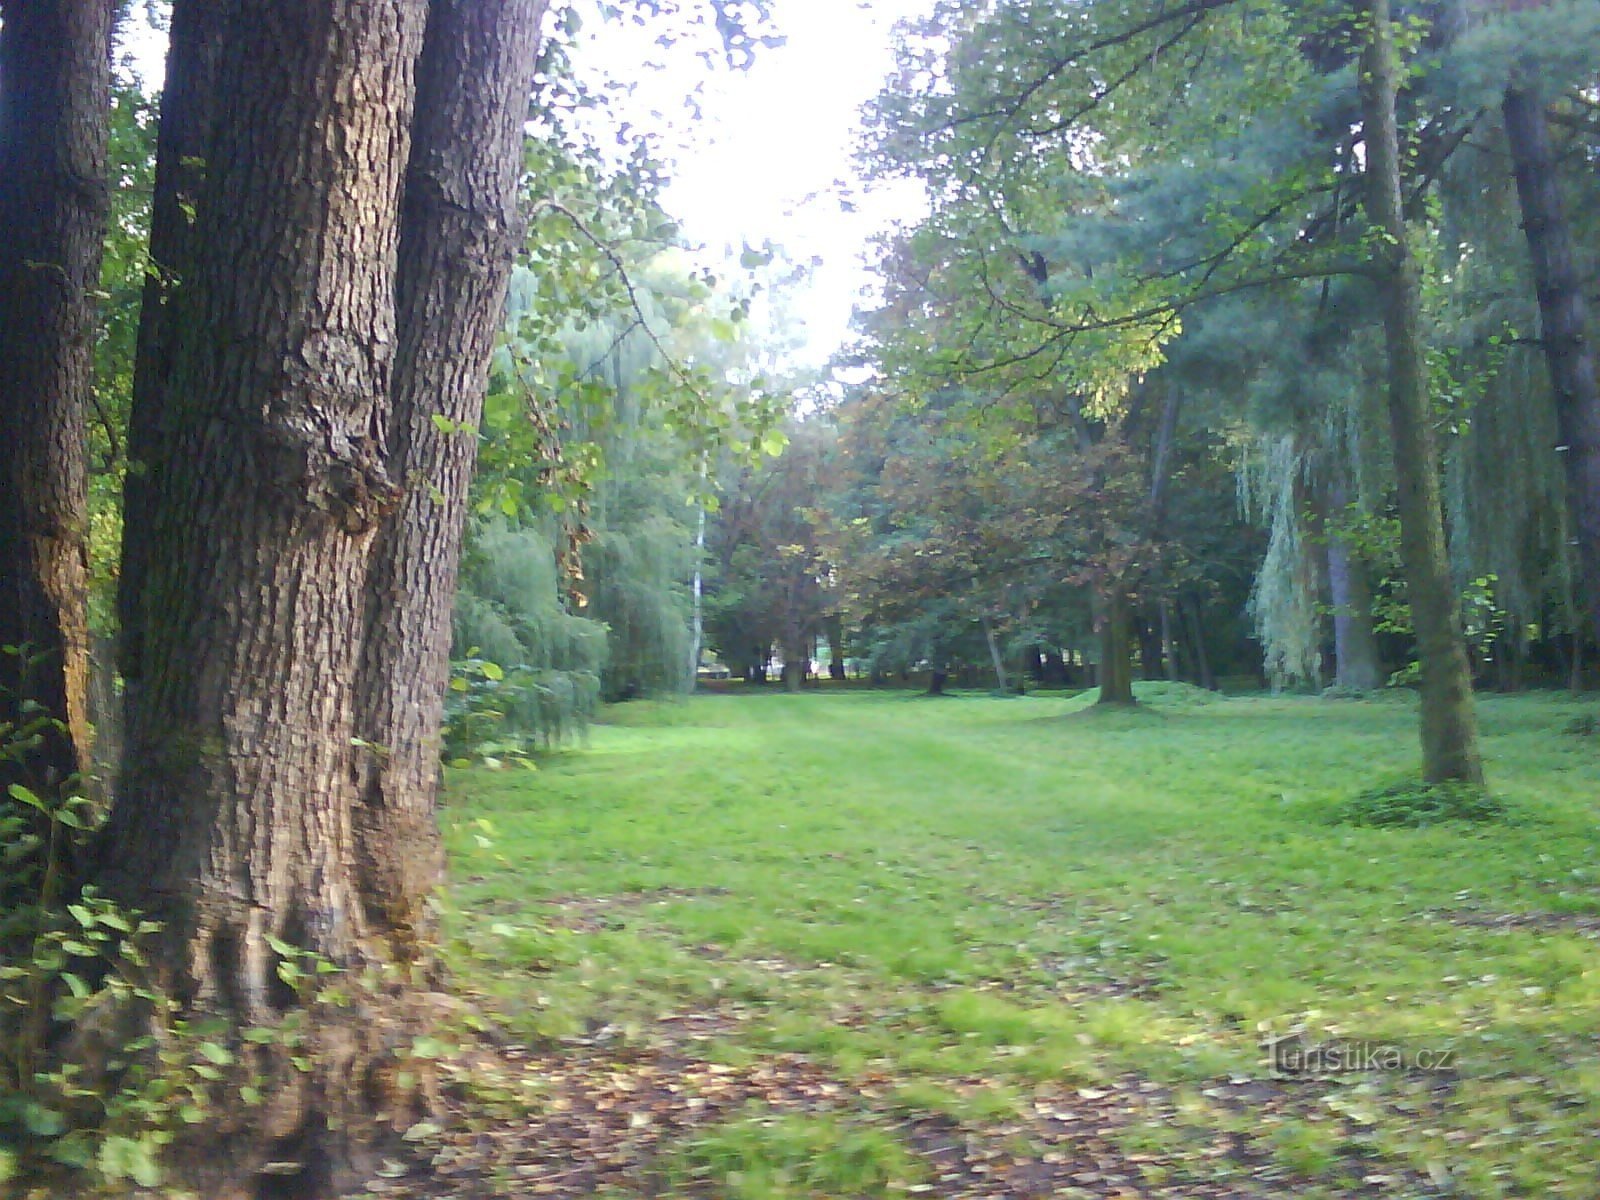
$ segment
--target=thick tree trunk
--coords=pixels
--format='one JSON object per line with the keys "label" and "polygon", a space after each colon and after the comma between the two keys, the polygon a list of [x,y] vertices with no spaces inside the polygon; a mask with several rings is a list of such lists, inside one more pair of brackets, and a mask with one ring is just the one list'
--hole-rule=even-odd
{"label": "thick tree trunk", "polygon": [[1503,112],[1520,203],[1522,221],[1531,256],[1542,325],[1541,342],[1552,383],[1572,522],[1578,549],[1580,602],[1587,615],[1595,642],[1600,645],[1600,391],[1593,352],[1588,340],[1588,314],[1576,264],[1571,233],[1564,211],[1543,103],[1533,89],[1517,81],[1504,93]]}
{"label": "thick tree trunk", "polygon": [[450,625],[467,503],[491,352],[503,319],[505,293],[520,233],[518,202],[524,128],[544,0],[513,0],[488,6],[474,0],[432,0],[417,75],[416,115],[404,188],[398,257],[393,405],[388,424],[389,473],[406,488],[400,504],[378,530],[366,581],[364,640],[356,692],[358,735],[367,748],[357,759],[356,846],[364,898],[378,924],[427,939],[422,924],[428,894],[443,871],[443,853],[435,813],[440,766],[440,728],[449,669]]}
{"label": "thick tree trunk", "polygon": [[[1382,671],[1373,618],[1373,596],[1366,563],[1352,553],[1348,539],[1335,527],[1326,537],[1328,576],[1334,628],[1336,686],[1350,691],[1365,692],[1376,690],[1382,684]],[[1343,484],[1337,482],[1329,487],[1328,507],[1336,522],[1348,505],[1348,496]],[[1323,529],[1327,532],[1328,520],[1323,520]]]}
{"label": "thick tree trunk", "polygon": [[948,680],[948,670],[936,669],[931,671],[927,694],[931,696],[944,696]]}
{"label": "thick tree trunk", "polygon": [[1130,605],[1127,596],[1115,590],[1102,601],[1098,631],[1100,649],[1098,705],[1132,705],[1135,701],[1132,686],[1132,642]]}
{"label": "thick tree trunk", "polygon": [[41,736],[35,750],[0,760],[0,792],[14,782],[46,791],[89,768],[87,584],[87,478],[85,414],[92,387],[97,292],[108,201],[106,180],[112,5],[108,0],[15,0],[0,5],[0,338],[0,425],[8,446],[0,458],[0,648],[0,684],[0,726],[35,729]]}
{"label": "thick tree trunk", "polygon": [[[366,565],[377,526],[398,495],[382,464],[396,335],[394,305],[399,203],[425,9],[422,0],[280,0],[230,7],[210,104],[213,135],[193,197],[194,250],[173,307],[161,429],[148,464],[148,539],[138,617],[143,682],[129,705],[127,759],[116,804],[98,845],[101,885],[164,923],[156,963],[162,982],[190,1009],[219,1012],[236,1023],[266,1024],[303,1001],[279,979],[269,936],[353,970],[391,961],[390,930],[369,920],[354,864],[352,758]],[[219,1112],[218,1124],[173,1154],[189,1190],[219,1198],[266,1195],[258,1174],[267,1162],[296,1163],[301,1173],[277,1181],[270,1194],[317,1197],[346,1188],[355,1147],[382,1122],[406,1116],[385,1111],[383,1044],[395,1027],[383,1014],[403,994],[361,989],[351,1007],[320,1012],[307,1035],[311,1070],[274,1075],[264,1107]]]}
{"label": "thick tree trunk", "polygon": [[1373,597],[1365,563],[1351,554],[1347,545],[1335,537],[1328,545],[1328,571],[1333,613],[1335,647],[1336,685],[1340,688],[1358,692],[1374,691],[1382,685],[1382,670],[1373,619]]}
{"label": "thick tree trunk", "polygon": [[1437,455],[1428,398],[1421,323],[1421,270],[1411,247],[1402,205],[1400,155],[1396,116],[1399,64],[1391,23],[1389,0],[1369,0],[1370,28],[1361,66],[1369,216],[1384,241],[1374,253],[1373,264],[1381,291],[1389,370],[1389,404],[1401,526],[1401,549],[1421,665],[1421,733],[1424,779],[1430,783],[1456,780],[1482,784],[1483,777],[1469,667],[1461,630],[1458,603],[1450,573],[1440,500]]}

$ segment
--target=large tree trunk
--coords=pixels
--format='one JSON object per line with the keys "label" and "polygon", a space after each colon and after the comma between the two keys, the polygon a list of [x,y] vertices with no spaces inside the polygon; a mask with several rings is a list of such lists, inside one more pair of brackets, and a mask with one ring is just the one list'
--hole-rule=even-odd
{"label": "large tree trunk", "polygon": [[1130,604],[1126,595],[1114,589],[1103,601],[1099,615],[1099,690],[1097,703],[1104,705],[1132,705],[1135,701],[1132,686],[1132,641]]}
{"label": "large tree trunk", "polygon": [[[162,427],[149,464],[148,549],[139,616],[143,681],[129,708],[127,759],[116,805],[99,842],[100,882],[112,895],[164,922],[155,960],[160,979],[186,1007],[261,1026],[304,1001],[280,980],[270,936],[350,970],[381,969],[393,958],[392,931],[371,920],[361,900],[352,827],[352,754],[366,569],[375,529],[398,495],[382,464],[396,335],[394,305],[399,202],[425,11],[423,0],[281,0],[230,5],[211,104],[213,136],[193,198],[194,250],[174,308]],[[221,1198],[265,1195],[259,1173],[269,1161],[298,1165],[270,1194],[317,1197],[349,1187],[355,1150],[381,1123],[408,1116],[386,1110],[384,1041],[396,1027],[384,1015],[403,993],[363,988],[351,977],[352,1005],[321,1010],[307,1030],[310,1071],[274,1073],[265,1106],[219,1112],[218,1123],[173,1156],[190,1191]]]}
{"label": "large tree trunk", "polygon": [[87,585],[87,479],[85,413],[93,383],[95,307],[108,202],[106,181],[112,6],[109,0],[15,0],[0,5],[0,340],[0,425],[8,446],[0,456],[0,648],[0,685],[0,727],[33,728],[41,735],[33,751],[0,759],[0,792],[14,782],[45,791],[89,767]]}
{"label": "large tree trunk", "polygon": [[1381,292],[1389,368],[1389,405],[1401,525],[1401,549],[1421,665],[1421,735],[1424,779],[1429,782],[1456,780],[1482,784],[1483,777],[1469,667],[1460,626],[1459,608],[1450,573],[1440,500],[1437,455],[1429,405],[1421,323],[1421,278],[1403,213],[1396,109],[1399,63],[1391,25],[1389,0],[1370,0],[1368,40],[1361,66],[1369,215],[1384,243],[1373,254],[1373,265]]}
{"label": "large tree trunk", "polygon": [[1600,392],[1593,353],[1588,341],[1588,317],[1575,260],[1570,228],[1564,211],[1543,103],[1533,89],[1518,81],[1504,95],[1503,112],[1520,203],[1522,221],[1531,256],[1542,325],[1542,345],[1553,387],[1559,433],[1580,568],[1580,605],[1586,611],[1595,641],[1600,645]]}
{"label": "large tree trunk", "polygon": [[1326,538],[1328,576],[1333,612],[1336,686],[1350,691],[1365,692],[1376,690],[1382,683],[1382,671],[1373,618],[1373,596],[1366,563],[1351,551],[1350,542],[1336,526],[1348,503],[1347,493],[1342,483],[1335,482],[1329,489],[1329,511],[1322,523]]}
{"label": "large tree trunk", "polygon": [[377,923],[427,940],[421,927],[427,895],[443,870],[443,853],[435,813],[440,765],[440,729],[449,668],[450,624],[467,502],[491,351],[503,318],[505,292],[520,233],[518,184],[528,100],[545,0],[512,0],[487,6],[476,0],[432,0],[417,75],[417,108],[401,216],[396,313],[398,335],[388,436],[390,474],[406,488],[400,506],[380,526],[367,576],[364,641],[356,693],[358,734],[366,751],[357,757],[356,843],[363,895]]}

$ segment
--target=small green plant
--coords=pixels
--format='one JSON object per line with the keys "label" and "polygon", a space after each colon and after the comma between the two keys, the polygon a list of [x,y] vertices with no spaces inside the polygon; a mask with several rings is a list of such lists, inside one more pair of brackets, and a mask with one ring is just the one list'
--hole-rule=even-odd
{"label": "small green plant", "polygon": [[1407,780],[1363,792],[1336,806],[1332,814],[1334,823],[1379,828],[1423,828],[1444,823],[1484,824],[1502,822],[1510,815],[1504,802],[1480,786],[1457,781],[1435,783]]}

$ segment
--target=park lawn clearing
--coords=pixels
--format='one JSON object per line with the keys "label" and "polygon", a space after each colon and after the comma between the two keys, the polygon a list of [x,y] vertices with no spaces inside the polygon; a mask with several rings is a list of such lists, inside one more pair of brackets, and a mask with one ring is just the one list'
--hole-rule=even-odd
{"label": "park lawn clearing", "polygon": [[[585,746],[526,769],[455,771],[444,821],[453,865],[446,917],[455,982],[484,1015],[463,1023],[452,1069],[462,1131],[423,1129],[377,1193],[780,1198],[822,1196],[1593,1196],[1600,1193],[1594,1138],[1600,1117],[1600,746],[1572,731],[1589,708],[1564,694],[1483,699],[1487,770],[1507,815],[1493,822],[1378,829],[1336,822],[1351,797],[1416,769],[1415,705],[1402,693],[1367,701],[1221,696],[1155,683],[1136,712],[1089,711],[1089,696],[950,697],[856,691],[718,696],[613,707]],[[1407,1066],[1314,1079],[1275,1079],[1260,1043],[1299,1030],[1312,1043],[1345,1036],[1399,1048]]]}

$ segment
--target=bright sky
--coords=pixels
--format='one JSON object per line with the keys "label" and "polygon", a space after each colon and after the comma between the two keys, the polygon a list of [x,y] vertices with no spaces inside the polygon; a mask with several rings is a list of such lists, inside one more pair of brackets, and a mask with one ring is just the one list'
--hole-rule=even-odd
{"label": "bright sky", "polygon": [[[614,25],[589,31],[594,40],[577,55],[578,66],[638,82],[624,111],[637,128],[660,128],[652,110],[665,114],[672,126],[662,148],[673,161],[663,207],[681,222],[685,237],[714,251],[726,246],[734,261],[743,246],[772,242],[793,262],[818,261],[807,280],[783,304],[781,338],[799,343],[792,357],[797,365],[820,366],[846,340],[852,307],[874,280],[864,261],[872,235],[922,212],[921,189],[904,181],[865,189],[852,164],[861,104],[876,94],[892,67],[891,32],[896,21],[928,12],[933,0],[772,0],[773,24],[788,41],[778,48],[760,48],[745,71],[708,70],[687,47],[667,52],[668,70],[640,70],[634,65],[664,57],[654,42],[656,30]],[[690,122],[683,98],[698,85],[701,120]]]}
{"label": "bright sky", "polygon": [[[898,220],[912,220],[923,210],[920,190],[906,182],[864,190],[850,160],[859,129],[859,107],[877,92],[892,66],[890,43],[894,22],[926,13],[933,0],[772,0],[773,20],[786,45],[760,49],[745,71],[709,70],[688,45],[664,53],[655,43],[659,28],[628,23],[588,28],[589,43],[575,55],[580,70],[636,82],[635,94],[618,111],[638,129],[661,133],[672,181],[662,201],[688,238],[716,254],[726,246],[735,265],[742,246],[774,243],[792,262],[820,261],[785,303],[780,337],[797,345],[791,357],[797,366],[820,366],[847,338],[852,307],[874,280],[864,261],[871,236]],[[141,29],[131,44],[145,78],[158,81],[165,40]],[[697,86],[701,121],[690,121],[683,101]],[[643,65],[665,57],[671,65],[656,71]]]}

